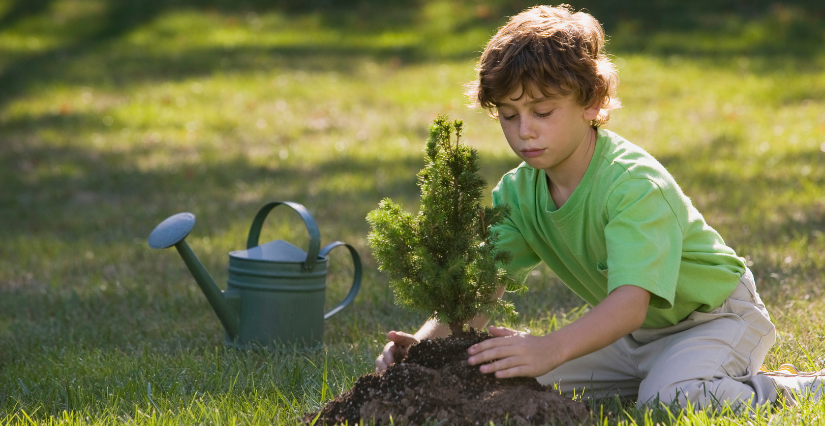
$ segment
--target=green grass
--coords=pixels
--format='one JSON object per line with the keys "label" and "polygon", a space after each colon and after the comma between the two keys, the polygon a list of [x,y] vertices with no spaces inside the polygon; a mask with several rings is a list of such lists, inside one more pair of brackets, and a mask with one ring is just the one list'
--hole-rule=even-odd
{"label": "green grass", "polygon": [[[423,1],[395,7],[373,2],[343,4],[287,2],[159,1],[0,0],[0,424],[255,424],[292,423],[350,387],[356,378],[370,371],[389,329],[413,330],[424,319],[397,309],[366,243],[366,215],[386,196],[417,212],[416,174],[423,164],[421,152],[429,123],[440,112],[467,122],[466,139],[480,151],[484,175],[491,184],[517,163],[494,122],[481,111],[466,109],[461,85],[473,78],[474,57],[502,19],[527,4]],[[825,351],[825,88],[822,7],[802,1],[773,9],[759,2],[748,8],[720,2],[721,12],[655,4],[650,9],[595,1],[575,3],[604,18],[621,76],[620,95],[625,107],[615,113],[608,127],[647,149],[665,164],[710,223],[749,262],[781,336],[765,362],[770,368],[789,361],[804,369],[822,368]],[[227,252],[243,247],[252,218],[259,207],[274,199],[304,203],[319,223],[323,244],[340,239],[358,247],[366,267],[362,289],[353,305],[326,322],[324,351],[313,353],[238,351],[223,347],[221,326],[175,252],[149,250],[145,237],[161,219],[180,211],[193,211],[198,222],[187,240],[219,284],[226,281]],[[593,408],[607,424],[816,424],[825,416],[823,401],[750,416],[641,410],[608,401]],[[541,266],[529,277],[530,293],[513,299],[527,327],[536,332],[551,331],[582,314],[582,303]],[[305,247],[308,239],[298,216],[276,209],[267,221],[261,240],[284,239]],[[347,293],[351,272],[345,250],[334,251],[326,303],[331,308]]]}

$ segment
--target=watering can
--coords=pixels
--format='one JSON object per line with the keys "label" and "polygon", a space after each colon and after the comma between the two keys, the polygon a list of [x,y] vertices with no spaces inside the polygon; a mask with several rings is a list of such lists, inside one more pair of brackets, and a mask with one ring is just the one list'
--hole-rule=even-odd
{"label": "watering can", "polygon": [[[337,241],[320,248],[320,234],[317,224],[304,206],[293,202],[272,202],[262,207],[255,217],[249,232],[246,250],[229,252],[228,290],[220,290],[185,240],[195,223],[195,216],[191,213],[178,213],[164,220],[151,233],[148,240],[150,247],[160,249],[175,246],[226,330],[225,345],[240,348],[258,345],[270,348],[283,347],[305,349],[317,349],[323,346],[322,340],[324,320],[333,316],[353,301],[360,287],[362,268],[359,255],[352,245]],[[265,219],[271,210],[280,205],[285,205],[296,211],[302,218],[310,236],[308,253],[285,241],[277,240],[258,245],[259,235]],[[343,302],[324,314],[324,305],[327,270],[327,255],[332,249],[344,245],[351,254],[354,266],[354,278],[349,292]]]}

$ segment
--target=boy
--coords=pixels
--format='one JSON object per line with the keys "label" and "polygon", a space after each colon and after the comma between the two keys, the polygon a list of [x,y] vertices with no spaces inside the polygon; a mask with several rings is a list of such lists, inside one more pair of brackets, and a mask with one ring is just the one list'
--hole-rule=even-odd
{"label": "boy", "polygon": [[[602,398],[614,395],[637,399],[639,404],[663,402],[704,407],[719,403],[739,406],[743,402],[755,405],[776,399],[774,383],[768,376],[756,374],[775,339],[775,328],[755,288],[753,277],[743,261],[704,220],[667,171],[651,155],[616,134],[599,128],[619,104],[616,98],[617,71],[602,50],[605,36],[599,23],[587,13],[573,13],[568,6],[537,6],[512,18],[489,42],[478,63],[479,79],[468,86],[471,99],[497,117],[509,146],[525,162],[505,175],[493,191],[493,204],[509,204],[511,212],[507,221],[497,228],[500,249],[511,251],[514,260],[505,268],[519,280],[543,260],[567,286],[593,306],[585,316],[557,331],[541,337],[496,326],[488,329],[496,337],[470,347],[468,362],[500,378],[520,376],[536,377],[543,385],[555,383],[566,396],[586,388],[586,396]],[[380,371],[401,357],[408,346],[422,339],[447,336],[448,328],[431,320],[414,335],[392,331],[375,368]],[[478,317],[470,325],[481,328],[489,319]]]}

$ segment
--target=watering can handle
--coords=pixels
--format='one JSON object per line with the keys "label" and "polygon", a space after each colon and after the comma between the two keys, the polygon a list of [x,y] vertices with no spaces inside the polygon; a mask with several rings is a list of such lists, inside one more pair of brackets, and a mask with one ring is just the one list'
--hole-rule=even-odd
{"label": "watering can handle", "polygon": [[306,260],[303,265],[303,270],[310,271],[314,268],[318,258],[320,245],[320,234],[318,226],[308,211],[303,205],[293,202],[271,202],[262,207],[256,215],[251,226],[247,243],[247,250],[257,246],[259,242],[259,238],[263,223],[269,212],[278,205],[286,205],[296,211],[302,218],[306,226],[310,236],[309,247]]}
{"label": "watering can handle", "polygon": [[320,252],[320,256],[326,257],[331,250],[340,246],[346,246],[352,256],[354,268],[354,277],[350,291],[343,301],[324,315],[324,319],[328,319],[339,312],[345,307],[353,301],[360,288],[362,276],[362,267],[360,257],[354,247],[349,244],[340,241],[336,241],[325,246]]}

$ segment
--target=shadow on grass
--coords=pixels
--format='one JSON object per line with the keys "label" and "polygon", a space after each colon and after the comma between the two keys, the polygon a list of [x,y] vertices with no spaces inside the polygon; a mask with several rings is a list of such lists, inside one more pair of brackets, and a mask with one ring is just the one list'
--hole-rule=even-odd
{"label": "shadow on grass", "polygon": [[[822,2],[814,0],[796,0],[777,2],[770,0],[739,1],[735,0],[701,0],[686,2],[659,0],[644,2],[585,1],[574,2],[574,6],[586,8],[603,23],[608,34],[619,34],[627,39],[617,38],[614,47],[626,51],[641,51],[666,54],[702,54],[707,49],[713,50],[713,45],[695,43],[698,36],[705,35],[710,39],[715,39],[715,46],[724,46],[727,38],[739,38],[742,43],[728,53],[795,55],[806,56],[821,52],[822,21],[825,17],[825,7]],[[665,44],[657,46],[655,36],[660,33],[669,33],[677,36]],[[681,34],[681,40],[676,39]]]}
{"label": "shadow on grass", "polygon": [[19,21],[31,17],[39,15],[48,11],[54,0],[18,0],[13,2],[6,12],[0,19],[0,31],[12,26]]}
{"label": "shadow on grass", "polygon": [[[372,0],[333,2],[274,2],[258,0],[235,2],[219,0],[205,1],[183,0],[176,1],[156,0],[111,0],[105,2],[106,6],[102,15],[94,19],[95,27],[63,46],[22,56],[3,67],[0,73],[0,107],[28,92],[32,87],[55,82],[95,84],[101,76],[106,81],[123,81],[131,83],[145,81],[183,79],[189,76],[210,74],[221,68],[222,60],[227,59],[233,64],[231,70],[246,70],[260,65],[259,57],[273,55],[284,62],[280,65],[311,68],[312,63],[336,64],[335,69],[342,72],[357,58],[400,58],[407,62],[424,60],[427,53],[426,46],[407,48],[350,48],[322,43],[252,51],[241,49],[188,50],[168,57],[149,56],[146,52],[135,51],[127,52],[109,51],[102,63],[89,63],[88,56],[96,52],[114,49],[110,44],[167,13],[176,11],[197,10],[234,16],[255,12],[281,11],[290,19],[308,15],[320,15],[325,27],[339,29],[343,31],[378,35],[387,29],[413,25],[419,14],[419,2],[389,3]],[[46,13],[56,0],[17,0],[0,20],[0,30],[14,26],[19,21]],[[77,75],[67,77],[66,73],[73,65],[79,65]],[[255,54],[254,60],[246,61],[248,54]]]}
{"label": "shadow on grass", "polygon": [[[12,90],[0,94],[0,102],[5,103],[25,94],[29,89],[51,83],[94,87],[103,83],[117,88],[130,87],[211,76],[217,73],[232,74],[254,71],[269,71],[273,69],[300,70],[310,72],[333,72],[348,75],[358,70],[367,59],[389,62],[403,58],[403,63],[413,63],[422,55],[412,47],[395,48],[332,46],[320,42],[316,44],[303,44],[299,46],[215,48],[205,49],[195,48],[168,55],[139,50],[120,51],[109,54],[83,58],[85,51],[46,53],[21,60],[7,67],[0,75],[0,87],[8,87]],[[37,78],[30,75],[33,70],[38,73]]]}
{"label": "shadow on grass", "polygon": [[[159,55],[138,49],[118,50],[111,44],[169,12],[199,10],[208,14],[222,14],[229,17],[227,27],[235,26],[243,14],[277,11],[285,13],[290,19],[308,15],[321,15],[324,27],[359,33],[379,33],[385,29],[414,25],[418,2],[406,2],[402,5],[388,4],[376,1],[357,1],[329,2],[324,1],[294,2],[247,1],[235,2],[216,0],[208,1],[118,0],[105,2],[104,11],[89,22],[92,28],[83,28],[72,41],[62,46],[22,56],[3,67],[0,73],[0,106],[24,94],[33,87],[54,82],[77,84],[97,84],[102,81],[126,84],[181,79],[193,76],[210,74],[218,70],[243,71],[260,67],[261,58],[273,58],[265,64],[312,70],[314,66],[346,72],[356,59],[367,57],[382,59],[400,57],[410,62],[422,54],[414,48],[383,48],[375,47],[351,48],[323,42],[313,44],[310,39],[302,40],[301,45],[264,49],[248,49],[242,48],[188,49],[168,55]],[[51,0],[17,0],[0,19],[0,30],[7,29],[24,20],[46,14],[59,1]]]}
{"label": "shadow on grass", "polygon": [[[356,59],[397,60],[406,63],[474,58],[481,46],[467,45],[455,52],[446,54],[431,46],[434,41],[455,36],[476,27],[490,34],[505,18],[532,4],[521,0],[500,0],[481,5],[469,0],[457,3],[442,12],[425,12],[428,7],[441,5],[436,1],[382,2],[377,0],[325,1],[276,1],[252,0],[237,2],[222,0],[108,0],[102,14],[93,20],[95,24],[66,45],[22,56],[8,63],[0,72],[0,108],[34,88],[50,83],[95,84],[104,81],[122,84],[181,79],[196,75],[207,75],[222,69],[221,63],[232,63],[226,71],[242,71],[274,65],[307,69],[319,68],[347,73]],[[685,2],[660,1],[635,3],[593,0],[576,2],[573,7],[587,9],[603,21],[608,33],[615,35],[610,48],[617,52],[714,57],[724,61],[734,55],[777,56],[805,66],[806,60],[823,52],[821,40],[825,9],[821,2],[802,0],[779,3],[766,1],[742,2],[733,0]],[[285,15],[288,21],[307,16],[318,16],[324,28],[376,37],[391,29],[408,28],[434,32],[417,44],[398,47],[367,46],[355,48],[332,43],[285,46],[274,49],[187,49],[169,56],[158,56],[139,51],[116,51],[112,43],[169,12],[195,10],[231,16],[274,11]],[[0,30],[11,28],[25,19],[49,13],[57,0],[17,0],[0,19]],[[443,28],[432,30],[433,21],[444,18]],[[89,58],[102,52],[105,58]],[[768,68],[754,72],[769,72],[774,68]]]}

